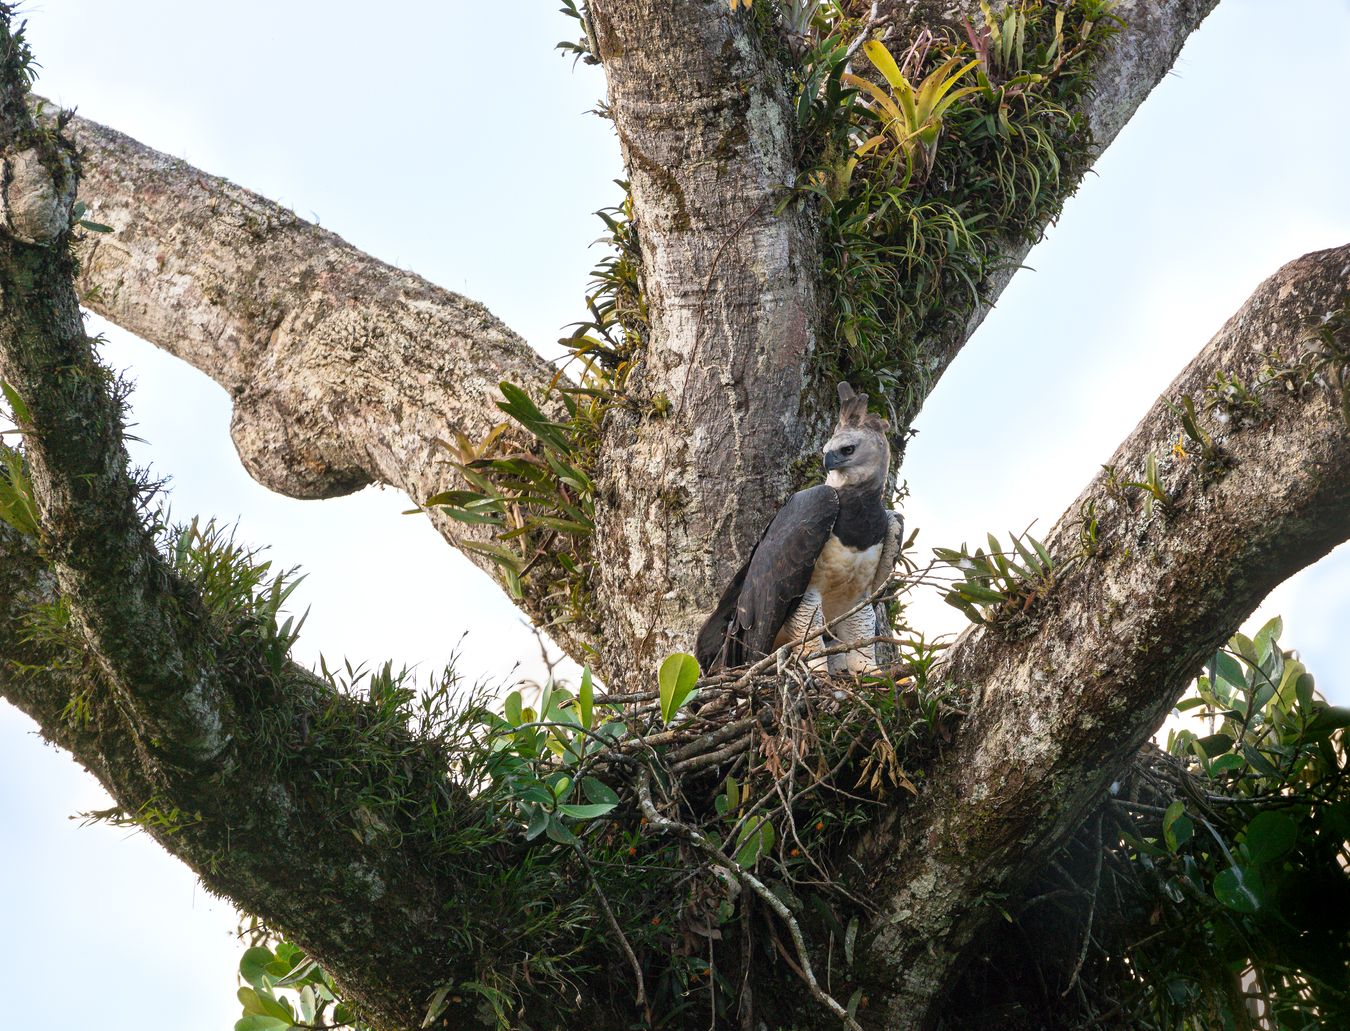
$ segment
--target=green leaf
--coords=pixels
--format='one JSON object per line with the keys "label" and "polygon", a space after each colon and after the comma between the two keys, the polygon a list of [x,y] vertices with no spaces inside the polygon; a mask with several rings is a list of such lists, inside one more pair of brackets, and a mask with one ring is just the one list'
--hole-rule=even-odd
{"label": "green leaf", "polygon": [[10,408],[14,423],[22,428],[31,424],[31,414],[27,405],[17,391],[8,381],[0,380],[0,389]]}
{"label": "green leaf", "polygon": [[520,559],[518,555],[508,549],[498,545],[482,542],[463,540],[456,545],[462,550],[466,550],[482,554],[495,560],[509,571],[518,575],[520,570]]}
{"label": "green leaf", "polygon": [[1306,737],[1315,739],[1329,735],[1350,725],[1350,708],[1331,706],[1325,706],[1317,709],[1307,726]]}
{"label": "green leaf", "polygon": [[846,1011],[850,1019],[856,1019],[857,1011],[864,994],[864,990],[861,986],[854,990],[849,999],[846,1007]]}
{"label": "green leaf", "polygon": [[428,1028],[433,1026],[437,1019],[446,1008],[446,999],[452,987],[450,983],[439,987],[432,995],[421,1028]]}
{"label": "green leaf", "polygon": [[856,941],[860,925],[859,918],[855,915],[850,919],[844,941],[844,948],[846,965],[852,968]]}
{"label": "green leaf", "polygon": [[506,401],[498,403],[498,407],[512,417],[544,443],[558,451],[566,453],[571,450],[570,443],[558,425],[548,420],[525,391],[513,384],[503,381],[498,385]]}
{"label": "green leaf", "polygon": [[537,805],[532,808],[525,836],[527,841],[534,839],[545,831],[549,823],[550,815],[542,806]]}
{"label": "green leaf", "polygon": [[294,1021],[294,1016],[289,1001],[284,998],[279,999],[266,989],[257,993],[264,1012],[268,1015],[280,1021],[288,1028]]}
{"label": "green leaf", "polygon": [[518,727],[524,722],[522,712],[522,696],[518,690],[513,690],[505,698],[503,707],[505,716],[510,725]]}
{"label": "green leaf", "polygon": [[1288,713],[1294,709],[1298,702],[1297,693],[1297,684],[1300,677],[1306,674],[1306,667],[1300,662],[1296,660],[1290,660],[1285,663],[1276,694],[1279,709],[1284,713]]}
{"label": "green leaf", "polygon": [[558,808],[563,814],[577,819],[586,820],[595,819],[608,813],[616,807],[618,801],[610,802],[583,804],[560,804]]}
{"label": "green leaf", "polygon": [[1242,752],[1249,765],[1259,773],[1265,776],[1279,776],[1279,771],[1260,750],[1250,745],[1242,745]]}
{"label": "green leaf", "polygon": [[1222,871],[1214,878],[1213,891],[1216,898],[1229,908],[1242,913],[1255,913],[1261,908],[1263,886],[1259,873],[1255,869],[1238,866],[1233,866]]}
{"label": "green leaf", "polygon": [[1008,595],[970,582],[960,583],[956,588],[956,593],[962,598],[968,601],[980,604],[990,604],[995,605],[1000,604],[1008,600]]}
{"label": "green leaf", "polygon": [[1228,653],[1220,651],[1216,653],[1213,668],[1218,677],[1235,688],[1240,688],[1245,685],[1246,679],[1242,665]]}
{"label": "green leaf", "polygon": [[1228,752],[1232,749],[1235,740],[1230,735],[1219,733],[1201,738],[1194,742],[1194,747],[1202,754],[1204,758],[1211,759]]}
{"label": "green leaf", "polygon": [[1315,682],[1312,675],[1304,672],[1297,679],[1295,689],[1300,711],[1311,711],[1313,705],[1315,692]]}
{"label": "green leaf", "polygon": [[546,833],[547,837],[559,844],[578,847],[582,844],[579,838],[555,816],[550,816],[547,824]]}
{"label": "green leaf", "polygon": [[244,1015],[256,1015],[265,1013],[264,1008],[256,991],[252,987],[242,986],[237,990],[236,995],[242,1006]]}
{"label": "green leaf", "polygon": [[973,605],[963,599],[956,592],[948,592],[944,597],[944,601],[948,604],[959,609],[972,623],[982,625],[988,622]]}
{"label": "green leaf", "polygon": [[263,1014],[255,1014],[241,1018],[235,1025],[235,1031],[286,1031],[295,1025],[290,1021]]}
{"label": "green leaf", "polygon": [[1162,823],[1165,841],[1169,850],[1175,852],[1190,839],[1193,833],[1193,823],[1185,814],[1184,802],[1180,800],[1174,800],[1167,808]]}
{"label": "green leaf", "polygon": [[609,804],[611,808],[619,803],[619,796],[613,789],[603,782],[593,777],[584,777],[581,782],[581,787],[584,794],[590,802],[598,804]]}
{"label": "green leaf", "polygon": [[591,672],[589,666],[583,668],[578,697],[578,705],[582,727],[589,730],[594,728],[594,690]]}
{"label": "green leaf", "polygon": [[239,970],[242,978],[256,989],[263,987],[266,974],[266,966],[273,961],[275,957],[269,948],[258,946],[247,950],[241,958]]}
{"label": "green leaf", "polygon": [[[1254,665],[1259,665],[1260,657],[1252,640],[1240,633],[1235,633],[1230,640],[1229,647],[1242,657]],[[1241,680],[1235,682],[1240,684],[1245,681],[1245,677]]]}
{"label": "green leaf", "polygon": [[35,536],[39,534],[40,522],[31,482],[24,467],[23,459],[18,450],[0,443],[0,463],[3,467],[3,473],[0,477],[0,519],[23,534]]}
{"label": "green leaf", "polygon": [[500,505],[500,501],[495,498],[489,497],[479,492],[464,490],[449,490],[432,495],[423,503],[423,507],[460,507],[494,505]]}
{"label": "green leaf", "polygon": [[1246,829],[1244,841],[1252,862],[1259,864],[1268,863],[1282,856],[1292,848],[1298,839],[1298,823],[1286,813],[1267,811],[1258,814],[1251,820]]}
{"label": "green leaf", "polygon": [[314,989],[307,985],[300,990],[299,997],[300,1012],[303,1022],[313,1024],[317,1005]]}
{"label": "green leaf", "polygon": [[1253,639],[1253,643],[1258,655],[1263,658],[1271,652],[1275,641],[1283,634],[1283,624],[1282,617],[1276,616],[1267,622],[1257,633]]}
{"label": "green leaf", "polygon": [[753,866],[758,859],[769,852],[775,840],[775,834],[773,826],[765,817],[757,815],[748,819],[738,838],[735,860],[740,866],[748,868]]}
{"label": "green leaf", "polygon": [[665,723],[670,724],[682,706],[693,696],[700,673],[698,662],[692,655],[677,652],[669,656],[663,661],[658,674],[659,690],[662,716]]}

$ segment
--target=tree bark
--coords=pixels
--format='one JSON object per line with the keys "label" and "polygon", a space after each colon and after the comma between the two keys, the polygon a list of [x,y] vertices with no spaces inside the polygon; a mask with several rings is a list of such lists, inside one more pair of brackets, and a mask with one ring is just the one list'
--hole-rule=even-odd
{"label": "tree bark", "polygon": [[[340,496],[375,482],[397,487],[418,504],[437,491],[465,487],[440,440],[453,441],[459,432],[476,442],[507,417],[497,408],[500,381],[511,381],[542,399],[555,371],[482,305],[362,253],[336,236],[263,197],[144,146],[109,128],[76,116],[69,127],[86,160],[81,193],[92,219],[112,227],[112,233],[84,235],[79,246],[81,304],[205,372],[232,396],[231,434],[248,473],[271,490],[300,499]],[[490,540],[489,528],[459,523],[432,508],[427,516],[449,542]],[[464,554],[500,582],[500,567],[479,553]]]}
{"label": "tree bark", "polygon": [[639,409],[614,412],[608,420],[600,465],[596,552],[607,669],[615,685],[648,672],[676,645],[685,647],[729,558],[725,547],[753,542],[791,485],[791,458],[814,449],[822,411],[804,395],[817,329],[819,247],[813,217],[803,204],[776,211],[795,179],[795,125],[784,67],[753,19],[695,0],[594,0],[589,6],[608,83],[610,108],[629,170],[652,330],[648,347],[627,387]]}

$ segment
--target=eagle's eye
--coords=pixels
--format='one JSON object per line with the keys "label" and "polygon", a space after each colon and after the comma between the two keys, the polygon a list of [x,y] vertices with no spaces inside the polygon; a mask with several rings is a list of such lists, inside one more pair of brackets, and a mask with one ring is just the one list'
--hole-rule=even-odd
{"label": "eagle's eye", "polygon": [[840,453],[845,456],[850,456],[854,454],[856,450],[856,445],[849,445],[840,449]]}

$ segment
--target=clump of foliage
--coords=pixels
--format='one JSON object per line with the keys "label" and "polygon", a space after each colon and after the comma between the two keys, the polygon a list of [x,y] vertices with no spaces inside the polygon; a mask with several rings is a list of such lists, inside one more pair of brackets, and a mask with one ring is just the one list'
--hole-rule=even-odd
{"label": "clump of foliage", "polygon": [[[950,736],[950,702],[923,686],[932,652],[914,662],[915,676],[906,682],[879,678],[851,689],[812,686],[807,668],[792,666],[787,684],[771,673],[702,678],[691,656],[671,656],[654,690],[618,703],[596,695],[588,674],[575,693],[561,685],[544,684],[531,704],[519,689],[508,694],[500,710],[484,706],[463,717],[474,743],[454,755],[460,773],[475,778],[473,805],[491,813],[503,852],[446,902],[445,921],[463,926],[462,947],[478,974],[440,987],[427,1001],[427,1027],[461,1019],[468,1006],[502,1026],[556,1026],[575,1005],[575,981],[605,969],[625,972],[612,980],[613,997],[586,1003],[633,1014],[643,1026],[678,1026],[712,1020],[719,1026],[735,1021],[743,983],[782,976],[784,960],[808,972],[814,967],[808,947],[833,938],[845,957],[833,984],[844,983],[868,908],[828,874],[833,857],[878,804],[915,793],[928,756]],[[240,1031],[314,1027],[320,1004],[337,1002],[334,987],[288,943],[268,953],[264,941],[243,956]],[[817,987],[816,997],[851,1022],[862,993],[836,1000]],[[353,1011],[339,1011],[333,1018],[362,1028]],[[775,1002],[767,997],[755,1012],[774,1013]],[[261,1014],[291,1023],[261,1023]]]}
{"label": "clump of foliage", "polygon": [[959,549],[934,548],[934,555],[960,575],[944,595],[944,600],[976,623],[987,624],[1024,614],[1054,585],[1056,564],[1041,542],[1027,533],[1010,533],[1011,548],[1005,549],[993,533],[987,535],[989,551],[978,548],[972,553],[964,542]]}
{"label": "clump of foliage", "polygon": [[235,1031],[288,1031],[292,1029],[330,1029],[349,1028],[353,1031],[370,1031],[370,1027],[337,995],[338,990],[331,977],[295,944],[285,940],[268,945],[266,932],[253,920],[251,937],[253,942],[241,959],[238,973],[245,983],[236,992],[244,1013],[235,1024]]}
{"label": "clump of foliage", "polygon": [[1346,422],[1350,427],[1350,304],[1330,313],[1308,328],[1305,340],[1306,346],[1292,362],[1285,362],[1279,354],[1272,354],[1264,372],[1263,386],[1276,381],[1289,390],[1305,390],[1319,385],[1329,389]]}
{"label": "clump of foliage", "polygon": [[[575,689],[556,683],[514,689],[496,706],[479,691],[461,699],[453,672],[420,692],[406,672],[319,668],[337,700],[317,710],[277,712],[258,735],[304,732],[304,749],[287,748],[279,736],[275,755],[332,807],[329,818],[370,845],[417,846],[461,879],[441,913],[449,944],[472,974],[441,986],[427,1001],[427,1026],[455,1026],[471,1009],[507,1028],[524,1022],[553,1027],[574,1004],[575,982],[606,969],[627,970],[629,977],[613,979],[613,998],[594,1001],[616,1013],[633,1012],[647,1025],[734,1020],[743,983],[782,976],[784,965],[804,971],[809,994],[849,1024],[862,996],[835,998],[813,979],[814,947],[833,938],[849,966],[868,908],[830,875],[833,859],[875,807],[915,793],[927,760],[950,736],[954,700],[929,688],[926,677],[939,651],[914,636],[897,640],[901,664],[894,673],[847,684],[821,682],[804,658],[703,677],[691,655],[670,656],[651,690],[617,698],[600,694],[587,670]],[[239,1031],[350,1026],[361,1031],[360,1014],[298,947],[259,928],[241,964]],[[221,624],[272,622],[277,640],[288,634],[275,601],[289,593],[257,555],[218,530],[191,528],[176,546]],[[440,757],[443,783],[408,783],[408,757],[429,751]],[[772,1014],[775,1001],[765,997],[755,1012]],[[836,967],[832,992],[848,977]]]}
{"label": "clump of foliage", "polygon": [[1280,646],[1281,622],[1277,617],[1251,638],[1238,634],[1216,653],[1177,708],[1186,720],[1169,731],[1166,749],[1147,750],[1034,886],[1003,942],[970,967],[953,1020],[988,1021],[995,1011],[999,1027],[1011,1028],[1131,1027],[1149,1031],[1258,1028],[1297,1031],[1345,1026],[1350,1020],[1350,943],[1344,918],[1350,907],[1350,784],[1346,735],[1350,710],[1330,706],[1317,695],[1312,677],[1292,652]]}
{"label": "clump of foliage", "polygon": [[[821,3],[814,16],[815,36],[799,67],[797,112],[803,174],[798,190],[817,199],[824,217],[826,308],[832,315],[820,353],[825,375],[856,382],[873,394],[893,399],[895,425],[908,425],[927,393],[936,365],[925,349],[963,323],[980,300],[982,285],[995,269],[999,247],[1012,239],[1034,241],[1086,168],[1091,142],[1080,108],[1095,60],[1120,25],[1102,0],[1077,0],[1067,3],[1019,0],[996,12],[984,4],[981,25],[967,25],[964,39],[925,33],[901,51],[870,37],[867,2]],[[879,79],[850,70],[860,46]]]}
{"label": "clump of foliage", "polygon": [[[624,191],[623,203],[596,213],[605,226],[606,253],[594,270],[586,300],[588,314],[561,342],[569,353],[550,386],[549,397],[537,401],[513,384],[502,382],[500,407],[508,417],[479,442],[459,434],[453,442],[440,441],[468,486],[435,494],[423,503],[465,524],[493,526],[492,542],[463,541],[462,548],[487,556],[498,565],[514,598],[525,602],[541,627],[565,625],[583,640],[596,632],[589,597],[595,490],[592,478],[604,414],[610,405],[624,401],[624,384],[647,339],[647,307],[641,288],[641,259],[627,182],[617,182]],[[574,371],[575,385],[562,378],[568,368]]]}

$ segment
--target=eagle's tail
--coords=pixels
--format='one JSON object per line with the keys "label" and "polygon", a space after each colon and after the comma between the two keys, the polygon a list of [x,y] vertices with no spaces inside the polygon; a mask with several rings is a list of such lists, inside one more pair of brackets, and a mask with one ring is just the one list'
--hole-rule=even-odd
{"label": "eagle's tail", "polygon": [[748,560],[737,572],[725,589],[716,607],[702,626],[696,639],[695,656],[702,671],[706,674],[718,669],[734,667],[743,663],[744,659],[742,642],[732,633],[740,593],[749,565]]}

